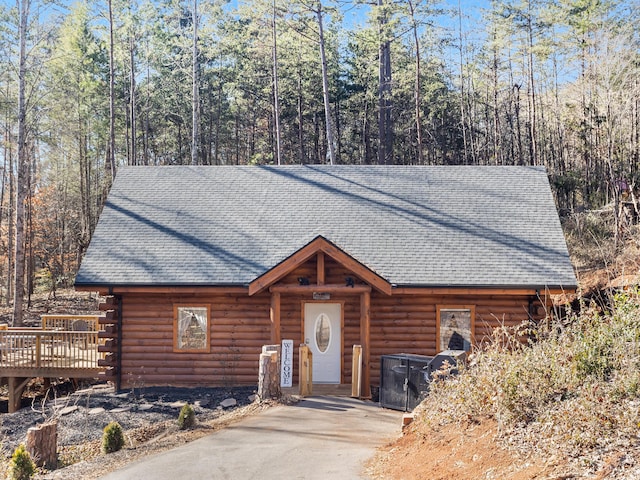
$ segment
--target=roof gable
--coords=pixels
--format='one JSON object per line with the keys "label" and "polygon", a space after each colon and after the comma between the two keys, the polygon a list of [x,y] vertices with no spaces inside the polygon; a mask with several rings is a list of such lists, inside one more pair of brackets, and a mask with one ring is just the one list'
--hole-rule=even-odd
{"label": "roof gable", "polygon": [[137,285],[220,286],[247,286],[289,258],[295,252],[318,237],[329,239],[339,250],[388,283],[396,286],[465,287],[575,287],[576,283],[545,170],[538,167],[411,166],[224,166],[178,166],[170,167],[128,167],[120,169],[75,282],[81,286]]}
{"label": "roof gable", "polygon": [[373,287],[387,295],[391,294],[392,287],[390,283],[363,265],[355,259],[321,236],[318,236],[308,244],[298,250],[285,260],[254,280],[249,285],[249,295],[253,295],[267,288],[302,264],[310,258],[320,252],[325,253],[363,279]]}

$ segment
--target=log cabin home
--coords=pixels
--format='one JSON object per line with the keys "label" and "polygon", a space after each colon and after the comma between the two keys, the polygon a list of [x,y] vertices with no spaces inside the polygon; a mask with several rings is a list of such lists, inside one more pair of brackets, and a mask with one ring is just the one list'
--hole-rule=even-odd
{"label": "log cabin home", "polygon": [[287,339],[308,344],[313,352],[313,383],[348,384],[352,381],[352,345],[362,345],[362,393],[379,384],[380,355],[402,353],[433,355],[445,349],[470,349],[491,334],[493,328],[544,318],[552,295],[576,291],[575,278],[545,169],[540,167],[472,166],[298,166],[196,166],[126,167],[119,170],[76,279],[76,289],[107,295],[104,331],[105,377],[121,388],[139,385],[208,386],[257,384],[260,347]]}

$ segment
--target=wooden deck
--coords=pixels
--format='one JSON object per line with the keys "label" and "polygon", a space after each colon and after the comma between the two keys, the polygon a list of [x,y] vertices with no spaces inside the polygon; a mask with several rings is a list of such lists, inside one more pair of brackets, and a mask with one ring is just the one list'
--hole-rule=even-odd
{"label": "wooden deck", "polygon": [[48,329],[34,328],[11,328],[4,325],[0,326],[0,376],[9,385],[9,413],[19,409],[21,394],[29,380],[36,378],[97,378],[103,368],[98,365],[98,360],[105,356],[97,350],[101,340],[98,336],[98,317],[87,317],[58,316],[54,319],[43,319],[43,323]]}

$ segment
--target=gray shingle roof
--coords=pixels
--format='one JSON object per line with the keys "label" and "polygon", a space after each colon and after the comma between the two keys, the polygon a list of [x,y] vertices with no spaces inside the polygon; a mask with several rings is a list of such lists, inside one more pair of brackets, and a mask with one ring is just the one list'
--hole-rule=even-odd
{"label": "gray shingle roof", "polygon": [[172,167],[130,167],[120,169],[75,282],[82,286],[135,285],[246,285],[321,235],[391,283],[400,286],[540,287],[574,287],[576,282],[545,170],[537,167],[439,166],[293,166],[271,167],[239,166],[209,167],[176,166]]}

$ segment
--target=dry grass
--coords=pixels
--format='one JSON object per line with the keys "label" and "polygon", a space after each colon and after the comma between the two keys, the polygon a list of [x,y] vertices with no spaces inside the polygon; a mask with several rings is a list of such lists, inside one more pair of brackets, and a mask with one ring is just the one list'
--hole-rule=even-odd
{"label": "dry grass", "polygon": [[[640,425],[640,293],[634,292],[615,296],[611,313],[603,314],[594,309],[585,308],[581,314],[535,329],[499,330],[491,343],[473,354],[466,369],[458,376],[434,384],[430,395],[416,413],[421,429],[434,430],[446,425],[468,425],[488,419],[497,422],[500,441],[511,448],[545,457],[563,457],[567,464],[592,474],[607,466],[612,471],[639,471],[640,453],[638,434]],[[519,342],[523,332],[532,338],[527,346]],[[615,465],[611,466],[611,458],[617,458]]]}

